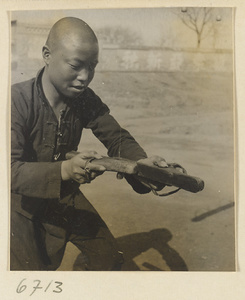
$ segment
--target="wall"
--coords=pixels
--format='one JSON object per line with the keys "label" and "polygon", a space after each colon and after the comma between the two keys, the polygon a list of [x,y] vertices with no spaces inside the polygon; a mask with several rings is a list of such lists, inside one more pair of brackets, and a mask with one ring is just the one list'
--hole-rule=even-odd
{"label": "wall", "polygon": [[[154,48],[146,47],[138,49],[124,49],[120,48],[115,45],[104,45],[100,52],[100,62],[97,71],[111,71],[144,72],[196,72],[200,71],[209,72],[232,72],[233,66],[233,56],[231,50],[179,49]],[[11,57],[12,67],[12,73],[15,77],[14,81],[18,81],[19,77],[25,79],[36,74],[37,70],[43,66],[42,57],[42,47],[45,43],[50,27],[19,24],[12,20],[12,38],[11,45],[12,53]]]}
{"label": "wall", "polygon": [[228,50],[218,51],[196,51],[195,49],[185,50],[187,49],[177,50],[160,48],[154,49],[150,48],[146,49],[107,49],[102,49],[102,53],[100,67],[102,71],[134,71],[163,72],[186,71],[195,72],[200,71],[211,72],[215,71],[220,72],[231,72],[233,64],[232,56],[232,52]]}

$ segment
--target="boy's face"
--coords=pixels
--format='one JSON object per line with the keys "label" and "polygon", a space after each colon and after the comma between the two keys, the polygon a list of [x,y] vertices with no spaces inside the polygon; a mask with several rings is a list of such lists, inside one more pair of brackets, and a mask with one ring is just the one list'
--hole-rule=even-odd
{"label": "boy's face", "polygon": [[68,98],[73,98],[77,96],[83,92],[87,87],[92,80],[94,76],[95,68],[98,62],[98,44],[94,42],[89,41],[85,42],[69,39],[68,42],[61,42],[59,47],[53,51],[50,51],[49,57],[46,61],[49,81],[53,86],[60,96],[64,96]]}

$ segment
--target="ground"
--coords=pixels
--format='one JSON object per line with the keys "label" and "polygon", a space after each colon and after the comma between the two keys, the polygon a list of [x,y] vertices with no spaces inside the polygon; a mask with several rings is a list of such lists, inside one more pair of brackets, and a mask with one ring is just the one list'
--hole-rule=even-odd
{"label": "ground", "polygon": [[[149,155],[156,154],[162,156],[169,162],[178,162],[186,168],[189,174],[204,179],[205,187],[203,191],[195,194],[182,190],[176,194],[163,198],[151,194],[143,195],[136,194],[124,180],[117,180],[115,173],[105,173],[90,184],[82,185],[81,189],[101,215],[116,238],[125,257],[124,270],[203,271],[235,271],[234,166],[234,143],[232,74],[226,73],[125,73],[113,72],[109,73],[97,73],[91,86],[110,108],[112,114],[122,126],[128,129]],[[60,270],[75,270],[79,264],[79,251],[69,243]],[[107,154],[104,148],[90,133],[85,131],[79,149],[92,149],[102,154]]]}

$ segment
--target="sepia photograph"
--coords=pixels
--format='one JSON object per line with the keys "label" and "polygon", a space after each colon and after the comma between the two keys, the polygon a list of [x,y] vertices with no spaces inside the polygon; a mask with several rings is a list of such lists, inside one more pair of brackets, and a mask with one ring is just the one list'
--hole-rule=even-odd
{"label": "sepia photograph", "polygon": [[11,70],[10,75],[11,95],[11,220],[10,224],[9,271],[148,271],[177,272],[206,271],[232,272],[237,271],[235,211],[236,207],[235,186],[235,144],[234,29],[234,8],[213,7],[172,7],[51,10],[18,10],[10,12],[11,42]]}

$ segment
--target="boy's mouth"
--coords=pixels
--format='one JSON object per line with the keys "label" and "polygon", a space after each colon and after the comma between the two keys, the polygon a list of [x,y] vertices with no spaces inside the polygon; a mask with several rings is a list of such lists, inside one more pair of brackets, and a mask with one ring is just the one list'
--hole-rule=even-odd
{"label": "boy's mouth", "polygon": [[77,86],[73,86],[74,88],[79,89],[80,89],[80,90],[85,88],[85,86],[79,86],[81,85]]}
{"label": "boy's mouth", "polygon": [[72,88],[80,92],[84,90],[86,87],[87,86],[72,86]]}

